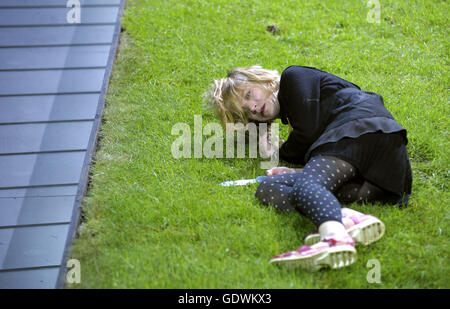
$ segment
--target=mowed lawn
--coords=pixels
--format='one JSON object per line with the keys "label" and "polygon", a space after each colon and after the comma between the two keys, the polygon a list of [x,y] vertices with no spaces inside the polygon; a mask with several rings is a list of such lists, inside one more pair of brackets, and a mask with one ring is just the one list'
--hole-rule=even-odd
{"label": "mowed lawn", "polygon": [[[380,23],[370,23],[368,1],[221,1],[127,0],[119,49],[106,99],[100,136],[90,175],[90,186],[83,203],[83,219],[69,256],[81,262],[81,284],[66,285],[72,288],[417,288],[450,288],[449,241],[449,168],[449,1],[380,1]],[[281,72],[291,64],[311,66],[327,71],[357,84],[364,90],[381,94],[387,107],[399,123],[408,130],[409,150],[413,172],[413,191],[409,207],[403,210],[391,205],[354,204],[349,207],[378,216],[386,225],[386,234],[381,240],[367,247],[358,247],[358,262],[344,269],[319,271],[289,270],[268,264],[272,256],[302,246],[303,238],[315,228],[309,221],[298,214],[281,213],[260,204],[254,196],[256,184],[243,187],[223,187],[218,184],[226,180],[253,178],[265,173],[260,167],[261,158],[194,158],[174,158],[170,147],[180,135],[171,134],[174,124],[185,123],[190,127],[193,141],[195,115],[202,115],[202,126],[218,121],[210,110],[202,105],[203,95],[214,78],[224,77],[230,68],[256,64]],[[370,281],[374,268],[372,261],[379,262],[380,283]],[[288,129],[280,124],[280,138],[287,138]]]}

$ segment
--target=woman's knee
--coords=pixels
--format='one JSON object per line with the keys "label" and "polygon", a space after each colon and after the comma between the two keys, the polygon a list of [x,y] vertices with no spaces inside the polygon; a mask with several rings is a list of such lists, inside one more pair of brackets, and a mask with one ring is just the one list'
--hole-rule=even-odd
{"label": "woman's knee", "polygon": [[266,204],[267,203],[267,199],[270,188],[271,187],[273,187],[273,183],[275,183],[268,178],[267,178],[260,183],[259,184],[255,193],[255,197],[257,198],[262,202]]}
{"label": "woman's knee", "polygon": [[267,206],[269,205],[273,206],[276,210],[291,212],[295,211],[295,207],[291,204],[291,195],[292,187],[287,186],[273,181],[274,180],[266,179],[258,185],[255,195],[255,197],[259,199],[261,203]]}
{"label": "woman's knee", "polygon": [[304,202],[307,200],[311,199],[317,195],[319,191],[321,191],[325,188],[318,182],[313,179],[309,179],[303,178],[304,179],[299,179],[299,181],[293,186],[292,195],[293,193],[293,198],[295,202],[300,203]]}

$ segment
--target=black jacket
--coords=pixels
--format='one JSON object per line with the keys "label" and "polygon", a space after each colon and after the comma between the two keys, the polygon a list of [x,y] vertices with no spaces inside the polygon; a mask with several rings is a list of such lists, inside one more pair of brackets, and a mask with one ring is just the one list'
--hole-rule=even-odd
{"label": "black jacket", "polygon": [[407,145],[407,131],[396,122],[390,112],[385,108],[382,96],[375,93],[361,90],[359,86],[331,74],[312,67],[300,66],[290,66],[282,72],[280,83],[280,89],[278,93],[278,100],[280,104],[280,116],[283,124],[290,124],[293,129],[287,140],[281,147],[279,153],[281,159],[288,162],[305,165],[312,150],[323,144],[337,141],[345,137],[350,137],[354,138],[366,133],[381,131],[385,133],[401,132]]}

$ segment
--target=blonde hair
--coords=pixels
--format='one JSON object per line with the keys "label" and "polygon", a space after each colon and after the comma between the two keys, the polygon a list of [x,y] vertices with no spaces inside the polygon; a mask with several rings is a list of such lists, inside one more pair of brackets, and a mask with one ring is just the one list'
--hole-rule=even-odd
{"label": "blonde hair", "polygon": [[252,84],[261,86],[268,91],[275,92],[279,90],[279,86],[280,74],[275,70],[268,70],[256,65],[243,68],[235,68],[229,71],[226,78],[215,80],[211,86],[212,89],[205,94],[205,99],[215,110],[221,120],[223,125],[227,123],[235,123],[240,122],[246,125],[249,121],[249,119],[246,111],[240,103],[243,98],[241,94],[244,86]]}

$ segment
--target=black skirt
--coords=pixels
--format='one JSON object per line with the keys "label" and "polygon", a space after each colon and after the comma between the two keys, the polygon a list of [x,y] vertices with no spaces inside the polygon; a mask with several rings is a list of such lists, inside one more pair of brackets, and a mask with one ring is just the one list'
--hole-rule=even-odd
{"label": "black skirt", "polygon": [[321,155],[334,156],[346,161],[354,166],[365,180],[393,194],[393,202],[401,206],[407,206],[412,187],[412,176],[410,163],[408,154],[403,136],[399,133],[392,133],[374,132],[365,134],[355,138],[346,137],[336,142],[328,143],[319,146],[312,151],[310,157]]}

